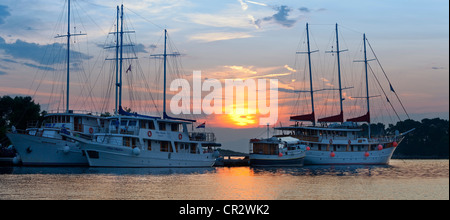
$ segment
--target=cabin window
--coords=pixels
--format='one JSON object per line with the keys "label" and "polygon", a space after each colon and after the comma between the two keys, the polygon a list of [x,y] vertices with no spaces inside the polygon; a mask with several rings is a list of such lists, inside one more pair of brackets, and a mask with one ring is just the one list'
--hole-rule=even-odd
{"label": "cabin window", "polygon": [[152,148],[151,143],[152,141],[151,140],[147,140],[147,147],[148,151],[151,151]]}
{"label": "cabin window", "polygon": [[122,120],[120,124],[122,126],[127,126],[127,122],[129,121],[126,120]]}
{"label": "cabin window", "polygon": [[155,125],[153,121],[148,121],[148,129],[155,130]]}
{"label": "cabin window", "polygon": [[176,132],[180,131],[179,130],[179,128],[178,124],[171,124],[171,131]]}
{"label": "cabin window", "polygon": [[254,143],[253,146],[253,153],[269,155],[276,155],[277,153],[277,151],[278,145],[269,144],[261,143]]}
{"label": "cabin window", "polygon": [[137,125],[137,121],[129,121],[128,126],[136,126]]}
{"label": "cabin window", "polygon": [[166,124],[164,123],[159,123],[159,130],[164,131],[166,130]]}
{"label": "cabin window", "polygon": [[169,142],[165,141],[161,141],[160,144],[160,151],[163,152],[169,152]]}
{"label": "cabin window", "polygon": [[190,143],[190,153],[195,154],[197,153],[197,148],[196,144],[192,143],[191,145]]}
{"label": "cabin window", "polygon": [[130,147],[131,145],[131,138],[129,137],[124,137],[123,140],[123,146],[125,146]]}
{"label": "cabin window", "polygon": [[141,121],[140,124],[140,128],[142,129],[146,129],[147,125],[147,122],[145,121]]}

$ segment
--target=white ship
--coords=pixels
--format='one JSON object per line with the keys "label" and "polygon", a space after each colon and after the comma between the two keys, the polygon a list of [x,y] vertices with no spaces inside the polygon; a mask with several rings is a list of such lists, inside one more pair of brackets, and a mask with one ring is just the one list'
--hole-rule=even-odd
{"label": "white ship", "polygon": [[79,113],[75,113],[69,109],[70,68],[70,53],[71,37],[85,35],[80,33],[73,34],[70,27],[71,21],[70,11],[71,4],[68,0],[68,24],[67,35],[59,35],[55,38],[63,37],[67,37],[67,72],[66,95],[66,109],[64,113],[55,113],[46,115],[41,126],[34,124],[30,126],[24,131],[13,129],[13,132],[6,134],[16,149],[18,153],[23,165],[70,166],[87,166],[88,162],[83,152],[76,146],[74,141],[62,136],[61,134],[82,136],[88,139],[92,138],[92,134],[99,131],[101,125],[100,118],[91,114]]}
{"label": "white ship", "polygon": [[13,144],[18,153],[23,165],[44,166],[88,166],[88,162],[82,150],[78,147],[74,141],[67,138],[61,134],[72,136],[81,136],[91,140],[93,132],[99,132],[100,126],[100,117],[85,114],[63,113],[57,114],[50,114],[45,117],[42,126],[34,128],[29,128],[25,131],[15,130],[7,134],[8,137]]}
{"label": "white ship", "polygon": [[94,167],[212,167],[218,154],[213,149],[221,145],[215,142],[215,137],[213,133],[197,132],[188,132],[188,126],[191,122],[176,120],[156,118],[136,115],[137,116],[117,116],[108,118],[109,124],[105,132],[95,133],[93,141],[91,140],[75,137],[69,137],[79,142],[79,145],[86,154],[90,165]]}
{"label": "white ship", "polygon": [[[196,121],[187,119],[175,118],[168,116],[166,112],[166,64],[167,56],[176,56],[173,54],[167,54],[167,32],[165,29],[164,54],[158,55],[164,57],[164,92],[163,117],[157,117],[142,115],[125,112],[121,107],[122,91],[121,81],[116,83],[116,115],[107,119],[107,127],[99,133],[95,133],[92,140],[79,137],[65,136],[78,142],[79,147],[85,152],[90,166],[97,167],[213,167],[219,152],[214,151],[215,147],[221,146],[217,142],[213,133],[188,131],[188,125],[192,125]],[[120,12],[118,7],[118,18],[120,13],[121,23],[121,29],[117,24],[117,32],[122,36],[130,31],[123,31],[123,4]],[[116,41],[116,48],[123,48],[123,39]],[[122,63],[122,51],[119,56],[116,56],[116,63]],[[121,65],[118,69],[120,76],[115,78],[121,80],[122,70]]]}
{"label": "white ship", "polygon": [[250,166],[293,166],[300,167],[304,165],[304,160],[306,153],[307,145],[301,144],[299,139],[294,138],[290,137],[273,137],[266,139],[250,139],[250,153],[249,158],[250,162]]}
{"label": "white ship", "polygon": [[[397,131],[391,135],[386,135],[375,137],[371,135],[370,125],[367,130],[363,132],[362,126],[357,123],[371,123],[370,106],[370,99],[379,96],[369,96],[368,68],[368,61],[366,47],[366,35],[363,36],[364,46],[364,54],[365,74],[366,93],[364,97],[352,97],[355,98],[362,98],[366,100],[367,108],[367,113],[362,116],[348,119],[344,123],[343,98],[341,82],[340,57],[340,53],[347,50],[339,50],[338,27],[336,23],[336,50],[331,52],[337,54],[339,89],[321,89],[324,90],[339,90],[340,108],[340,114],[333,116],[322,118],[317,120],[320,125],[316,125],[316,120],[314,103],[314,93],[322,90],[313,90],[313,77],[311,65],[311,54],[318,51],[311,51],[309,37],[309,27],[306,23],[308,52],[297,52],[307,54],[309,63],[310,87],[312,113],[290,117],[291,121],[296,121],[294,125],[286,127],[278,127],[274,129],[281,131],[281,135],[275,135],[278,137],[290,136],[298,139],[308,146],[304,163],[309,165],[314,164],[388,164],[396,148],[401,142],[406,134],[413,130],[408,131],[401,134]],[[311,122],[311,125],[303,125],[304,121]],[[390,91],[395,92],[389,81]],[[390,101],[384,93],[388,102]]]}

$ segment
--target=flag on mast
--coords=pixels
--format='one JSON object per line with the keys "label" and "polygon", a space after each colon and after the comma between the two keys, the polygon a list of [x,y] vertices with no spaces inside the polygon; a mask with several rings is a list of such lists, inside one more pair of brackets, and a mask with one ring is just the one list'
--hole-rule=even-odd
{"label": "flag on mast", "polygon": [[131,67],[132,67],[130,63],[128,70],[127,68],[126,72],[127,74],[130,70],[131,72]]}
{"label": "flag on mast", "polygon": [[200,128],[205,128],[206,124],[206,122],[203,123],[196,127],[197,129]]}

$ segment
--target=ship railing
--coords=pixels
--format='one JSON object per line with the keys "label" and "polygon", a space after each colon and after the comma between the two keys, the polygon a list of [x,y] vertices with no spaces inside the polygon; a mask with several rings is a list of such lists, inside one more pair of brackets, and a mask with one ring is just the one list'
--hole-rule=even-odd
{"label": "ship railing", "polygon": [[[85,110],[69,110],[69,113],[72,114],[81,114],[85,115],[100,116],[102,115],[102,113],[89,111]],[[47,110],[47,114],[51,114],[66,113],[66,111],[56,110],[49,110],[48,112]]]}
{"label": "ship railing", "polygon": [[210,142],[216,142],[216,138],[214,133],[204,132],[189,132],[189,139],[192,141]]}

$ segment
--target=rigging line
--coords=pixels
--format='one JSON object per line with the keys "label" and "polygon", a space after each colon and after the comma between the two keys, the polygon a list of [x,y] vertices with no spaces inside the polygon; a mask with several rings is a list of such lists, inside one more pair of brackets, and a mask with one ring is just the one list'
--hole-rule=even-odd
{"label": "rigging line", "polygon": [[155,26],[162,30],[163,30],[165,29],[161,26],[157,24],[142,16],[136,12],[132,10],[129,8],[125,7],[127,10],[133,13],[139,17]]}
{"label": "rigging line", "polygon": [[[391,87],[392,87],[392,85],[386,73],[375,53],[370,43],[367,39],[366,37],[366,41],[367,41],[370,48],[375,58],[386,78]],[[394,91],[393,91],[401,105],[408,118],[409,120],[410,118],[410,117],[405,108],[397,93]]]}
{"label": "rigging line", "polygon": [[[377,76],[375,74],[372,68],[368,62],[368,66],[377,82],[382,91],[388,101],[388,98],[388,97],[380,83]],[[389,103],[396,115],[400,121],[401,121],[401,120],[398,114],[390,101],[387,102]]]}

